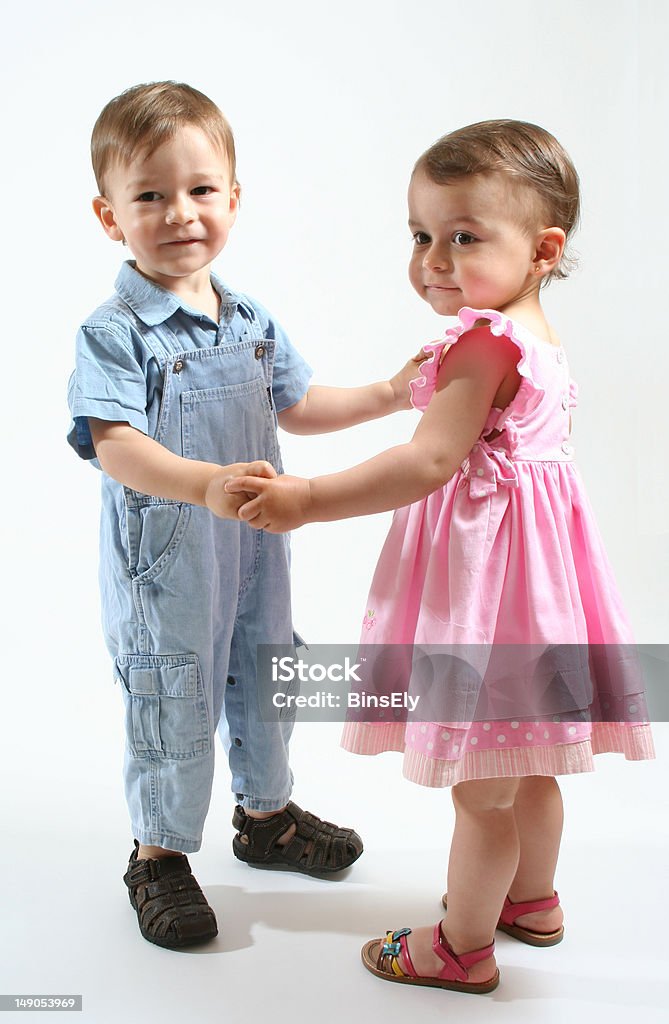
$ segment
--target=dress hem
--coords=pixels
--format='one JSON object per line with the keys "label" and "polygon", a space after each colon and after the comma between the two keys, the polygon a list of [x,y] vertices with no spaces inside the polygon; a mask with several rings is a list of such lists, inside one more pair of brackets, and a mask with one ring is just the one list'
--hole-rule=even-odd
{"label": "dress hem", "polygon": [[572,743],[523,748],[515,747],[468,752],[459,759],[445,760],[430,757],[405,744],[405,727],[400,722],[381,726],[346,723],[340,745],[350,752],[363,755],[373,755],[388,751],[404,753],[403,775],[412,782],[431,788],[445,787],[475,779],[540,775],[553,776],[595,771],[594,755],[608,752],[623,753],[627,761],[653,759],[655,754],[650,725],[629,726],[616,723],[593,723],[591,739]]}

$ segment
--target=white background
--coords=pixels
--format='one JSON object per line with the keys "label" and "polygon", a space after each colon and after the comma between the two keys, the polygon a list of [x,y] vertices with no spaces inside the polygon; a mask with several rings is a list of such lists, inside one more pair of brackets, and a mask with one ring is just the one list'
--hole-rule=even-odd
{"label": "white background", "polygon": [[[583,221],[576,243],[581,269],[546,292],[546,305],[582,391],[573,426],[576,452],[639,642],[667,643],[669,545],[665,407],[669,366],[664,319],[667,217],[666,72],[667,5],[661,0],[565,0],[561,3],[428,0],[336,3],[117,0],[113,5],[38,0],[5,14],[0,65],[2,100],[3,465],[4,695],[2,722],[4,874],[13,894],[0,964],[0,991],[85,991],[90,1021],[141,1020],[161,1003],[142,957],[160,974],[175,962],[206,965],[209,958],[160,953],[139,940],[119,880],[129,843],[120,779],[121,713],[99,627],[97,588],[98,475],[68,450],[65,393],[77,323],[109,293],[124,252],[105,238],[89,207],[95,186],[87,155],[91,126],[104,103],[132,83],[169,78],[187,81],[215,99],[236,131],[242,212],[216,268],[230,284],[258,297],[284,325],[321,383],[349,385],[387,377],[444,326],[409,288],[405,194],[411,167],[424,148],[449,129],[481,119],[515,116],[551,129],[571,153],[583,182]],[[329,1009],[328,921],[336,921],[338,966],[332,999],[349,966],[369,1016],[400,1004],[396,991],[359,975],[356,950],[369,931],[406,923],[378,919],[390,891],[416,884],[416,860],[438,896],[451,821],[448,794],[409,787],[392,757],[370,761],[343,754],[334,729],[302,726],[293,743],[297,801],[364,831],[368,851],[338,905],[314,888],[305,918],[279,901],[254,918],[230,881],[302,894],[301,880],[267,877],[230,863],[228,777],[223,757],[197,874],[220,892],[221,953],[242,949],[249,960],[216,958],[216,970],[253,986],[259,969],[285,999],[290,987],[276,967],[276,956],[302,961]],[[667,821],[656,813],[666,761],[633,766],[605,757],[596,776],[564,780],[568,814],[563,868],[586,923],[611,910],[602,930],[611,935],[619,920],[606,900],[640,914],[657,895]],[[312,643],[356,642],[368,585],[390,516],[309,527],[293,536],[295,626]],[[323,439],[281,436],[286,469],[304,476],[345,467],[410,436],[417,414],[408,413]],[[532,999],[554,999],[550,980],[519,967],[499,1014],[532,1013]],[[584,976],[565,996],[565,978],[552,978],[577,1021],[591,998],[588,975],[576,949],[563,970]],[[218,1019],[215,1008],[243,1012],[242,994],[231,982],[220,1002],[197,1004],[200,1020]],[[437,1013],[443,994],[400,991],[408,1012]],[[646,956],[644,1020],[655,1020],[661,1003]],[[187,1017],[189,985],[209,993],[210,976],[197,974],[172,1006]],[[606,1011],[610,1020],[636,1002],[632,983]],[[360,928],[354,920],[362,894],[376,912]],[[599,857],[609,865],[610,879],[592,873]],[[292,1020],[311,1020],[309,1009],[293,1005]],[[133,957],[120,965],[115,955],[125,942]],[[596,962],[605,975],[620,950]],[[591,956],[602,928],[583,939]],[[105,986],[107,961],[120,984]],[[406,919],[417,922],[407,895]]]}

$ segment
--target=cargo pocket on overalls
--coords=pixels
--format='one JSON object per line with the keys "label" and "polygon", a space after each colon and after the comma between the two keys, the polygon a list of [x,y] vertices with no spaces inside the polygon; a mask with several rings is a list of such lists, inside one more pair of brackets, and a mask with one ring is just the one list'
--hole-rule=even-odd
{"label": "cargo pocket on overalls", "polygon": [[138,757],[190,758],[207,754],[211,745],[208,713],[197,656],[193,654],[179,655],[121,655],[115,660],[117,676],[122,685],[126,709],[126,731],[131,752]]}

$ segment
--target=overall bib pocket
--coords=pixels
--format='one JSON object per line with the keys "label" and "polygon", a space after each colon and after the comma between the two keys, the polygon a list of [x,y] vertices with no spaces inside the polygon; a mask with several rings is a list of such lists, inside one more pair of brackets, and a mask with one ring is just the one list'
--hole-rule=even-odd
{"label": "overall bib pocket", "polygon": [[265,378],[260,376],[247,382],[193,391],[184,391],[181,396],[182,450],[184,457],[201,459],[222,464],[266,459],[276,466],[278,459],[278,448],[273,412]]}
{"label": "overall bib pocket", "polygon": [[208,713],[197,655],[193,654],[173,655],[140,655],[126,654],[118,657],[115,662],[117,677],[122,686],[126,712],[126,733],[131,751],[135,757],[156,757],[176,759],[185,759],[208,754],[211,745]]}

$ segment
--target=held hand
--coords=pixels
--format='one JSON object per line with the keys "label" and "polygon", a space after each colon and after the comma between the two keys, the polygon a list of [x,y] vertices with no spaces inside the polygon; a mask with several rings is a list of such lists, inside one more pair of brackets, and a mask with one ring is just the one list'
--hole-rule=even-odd
{"label": "held hand", "polygon": [[421,348],[417,354],[409,360],[401,370],[389,380],[396,400],[398,409],[411,409],[409,382],[417,378],[420,374],[419,368],[421,363],[430,356]]}
{"label": "held hand", "polygon": [[300,526],[309,521],[311,498],[309,481],[298,477],[282,475],[270,480],[245,476],[229,478],[224,488],[230,497],[236,499],[247,492],[254,491],[256,496],[242,505],[237,516],[255,529],[263,529],[271,533],[280,533],[287,532]]}
{"label": "held hand", "polygon": [[262,460],[249,463],[238,463],[222,467],[211,479],[205,493],[205,506],[218,517],[237,520],[239,510],[249,499],[253,498],[256,492],[253,488],[246,491],[241,490],[237,493],[227,493],[225,484],[232,479],[244,478],[253,481],[262,477],[270,479],[277,476],[276,472],[270,463]]}

